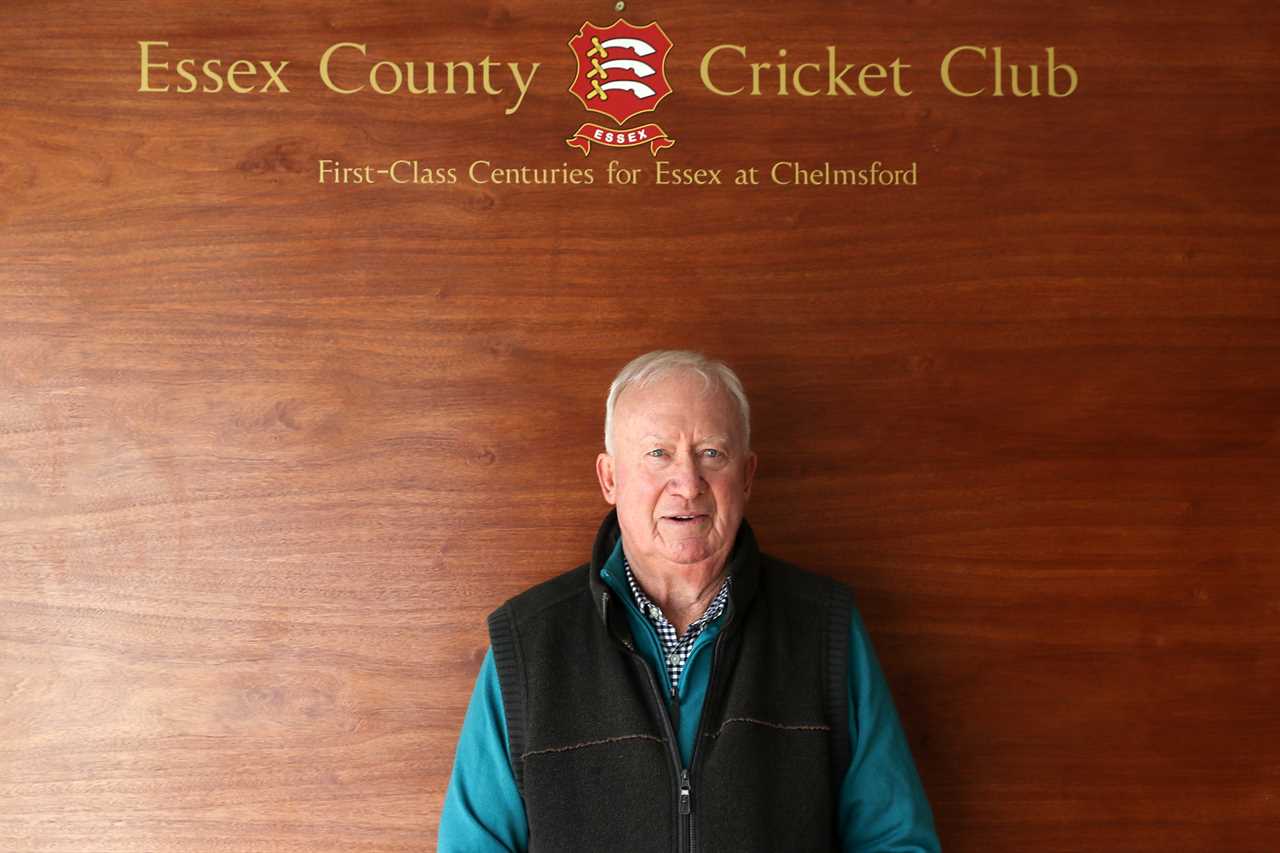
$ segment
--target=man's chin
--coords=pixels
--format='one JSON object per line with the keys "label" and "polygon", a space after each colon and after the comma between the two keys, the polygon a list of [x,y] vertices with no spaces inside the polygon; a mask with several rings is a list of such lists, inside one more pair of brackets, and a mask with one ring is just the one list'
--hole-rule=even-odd
{"label": "man's chin", "polygon": [[665,550],[665,555],[670,562],[680,564],[693,564],[706,561],[715,555],[715,549],[708,543],[704,541],[686,541],[675,543]]}

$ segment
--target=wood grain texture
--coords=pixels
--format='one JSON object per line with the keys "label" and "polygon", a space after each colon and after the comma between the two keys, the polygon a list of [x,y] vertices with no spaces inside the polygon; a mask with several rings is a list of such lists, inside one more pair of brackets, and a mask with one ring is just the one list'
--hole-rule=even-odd
{"label": "wood grain texture", "polygon": [[[0,10],[0,765],[0,850],[63,853],[162,851],[415,851],[432,849],[459,726],[486,643],[484,615],[506,597],[584,560],[604,505],[592,476],[608,382],[627,358],[656,347],[701,348],[738,368],[751,396],[760,469],[749,516],[766,550],[851,583],[883,662],[949,853],[1280,850],[1280,264],[1277,260],[1277,12],[1255,3],[961,4],[632,5],[629,20],[660,20],[675,44],[667,68],[675,91],[656,114],[678,143],[661,155],[677,166],[735,169],[779,160],[919,163],[917,188],[623,187],[318,185],[316,160],[553,166],[652,163],[643,149],[580,155],[563,142],[588,115],[566,90],[575,68],[565,43],[583,21],[612,22],[612,3],[165,3],[7,1]],[[748,45],[754,57],[817,55],[835,43],[850,63],[902,58],[920,72],[911,98],[716,98],[697,82],[701,51],[723,41]],[[365,41],[380,58],[543,62],[518,113],[504,116],[505,99],[334,95],[319,84],[314,62],[328,44]],[[956,98],[941,91],[933,69],[952,45],[989,44],[1030,59],[1050,44],[1080,72],[1080,92],[1066,99]],[[168,39],[175,55],[291,59],[291,92],[283,96],[154,96],[137,93],[140,39]]]}

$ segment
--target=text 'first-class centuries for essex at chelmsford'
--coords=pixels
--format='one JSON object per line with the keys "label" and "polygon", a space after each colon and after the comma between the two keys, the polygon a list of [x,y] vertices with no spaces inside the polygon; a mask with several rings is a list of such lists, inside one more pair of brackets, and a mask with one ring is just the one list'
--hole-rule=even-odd
{"label": "text 'first-class centuries for essex at chelmsford'", "polygon": [[[906,168],[889,168],[877,160],[863,167],[837,167],[827,162],[812,168],[797,161],[776,161],[767,169],[768,183],[779,186],[915,186],[918,180],[917,165],[914,161]],[[610,160],[604,170],[602,183],[613,185],[698,186],[752,186],[762,184],[761,167],[745,167],[736,169],[676,166],[665,160],[657,160],[649,167],[622,166],[617,160]],[[433,166],[417,160],[400,159],[382,167],[371,164],[345,165],[338,160],[322,159],[318,161],[318,183],[333,185],[409,184],[430,186],[458,184],[461,180],[458,167]],[[473,160],[463,173],[471,184],[556,185],[589,185],[597,183],[597,173],[591,166],[571,167],[566,163],[554,167],[495,166],[490,160]]]}

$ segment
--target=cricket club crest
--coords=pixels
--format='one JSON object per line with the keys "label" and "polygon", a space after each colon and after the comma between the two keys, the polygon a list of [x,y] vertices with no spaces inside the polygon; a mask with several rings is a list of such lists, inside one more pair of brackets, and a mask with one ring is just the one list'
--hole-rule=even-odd
{"label": "cricket club crest", "polygon": [[[633,116],[654,110],[671,89],[665,74],[665,60],[673,44],[655,21],[641,28],[620,19],[609,26],[602,28],[587,21],[568,43],[577,61],[577,72],[569,91],[576,96],[587,110],[607,115],[620,126]],[[612,129],[585,122],[566,143],[589,155],[591,142],[617,147],[625,147],[648,143],[652,154],[675,143],[657,124],[651,123],[629,129]]]}

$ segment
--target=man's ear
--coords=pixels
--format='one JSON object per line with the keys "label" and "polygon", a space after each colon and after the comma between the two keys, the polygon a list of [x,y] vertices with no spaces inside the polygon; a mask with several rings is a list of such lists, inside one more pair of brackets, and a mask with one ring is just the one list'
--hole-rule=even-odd
{"label": "man's ear", "polygon": [[757,453],[751,452],[746,460],[745,483],[745,498],[749,500],[753,481],[758,461]]}
{"label": "man's ear", "polygon": [[616,505],[616,487],[613,456],[603,452],[597,455],[596,466],[597,477],[605,500],[611,505]]}

